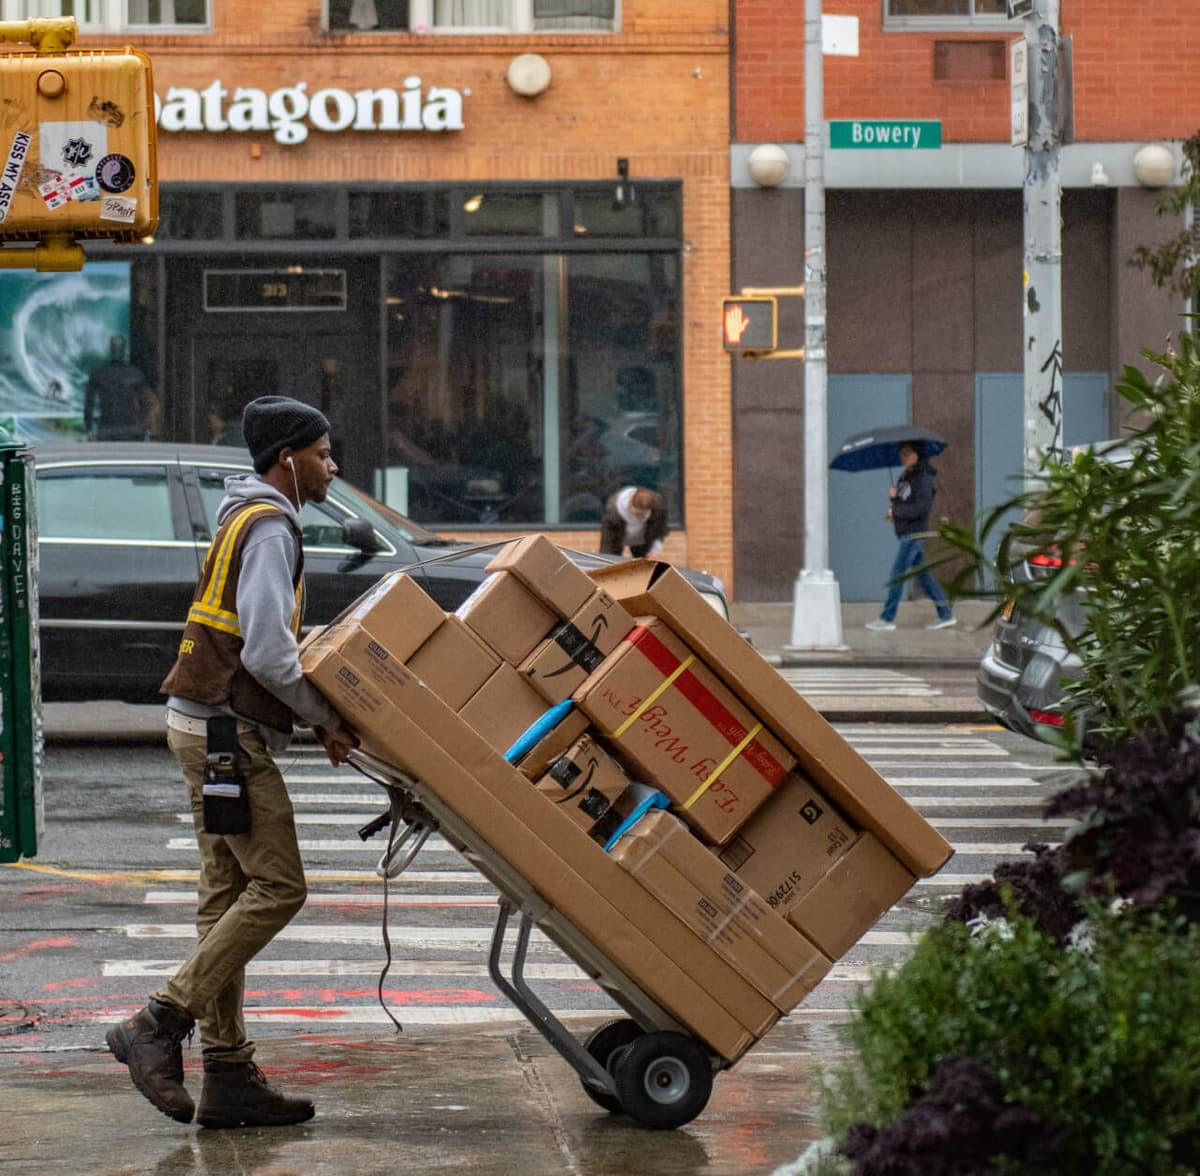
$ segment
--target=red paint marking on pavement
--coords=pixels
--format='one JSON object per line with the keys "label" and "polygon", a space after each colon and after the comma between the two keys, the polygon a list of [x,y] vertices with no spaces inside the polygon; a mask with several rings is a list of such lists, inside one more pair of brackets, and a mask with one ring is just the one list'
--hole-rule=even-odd
{"label": "red paint marking on pavement", "polygon": [[102,978],[80,978],[53,982],[48,982],[42,986],[45,991],[54,991],[66,988],[78,988],[103,983]]}
{"label": "red paint marking on pavement", "polygon": [[13,951],[0,955],[0,963],[6,963],[41,950],[55,948],[68,947],[74,945],[75,941],[74,937],[65,936],[33,942]]}

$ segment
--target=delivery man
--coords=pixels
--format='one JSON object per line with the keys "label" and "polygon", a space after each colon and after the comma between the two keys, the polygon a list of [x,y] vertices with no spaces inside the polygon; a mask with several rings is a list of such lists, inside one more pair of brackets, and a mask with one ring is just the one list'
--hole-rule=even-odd
{"label": "delivery man", "polygon": [[216,532],[203,566],[176,661],[166,679],[168,742],[182,769],[189,792],[200,856],[197,926],[199,941],[191,956],[142,1010],[106,1034],[109,1049],[128,1066],[133,1083],[157,1109],[179,1122],[190,1122],[196,1109],[183,1083],[181,1042],[198,1020],[205,1073],[197,1122],[210,1128],[295,1124],[313,1117],[313,1102],[276,1091],[253,1062],[254,1043],[247,1038],[243,1014],[244,967],[299,911],[307,897],[291,802],[274,755],[288,746],[294,718],[314,728],[333,766],[342,763],[358,741],[323,696],[302,676],[297,643],[303,608],[303,563],[299,512],[305,501],[323,501],[337,467],[331,457],[328,420],[316,409],[286,396],[265,396],[250,402],[243,412],[242,429],[256,472],[228,477]]}

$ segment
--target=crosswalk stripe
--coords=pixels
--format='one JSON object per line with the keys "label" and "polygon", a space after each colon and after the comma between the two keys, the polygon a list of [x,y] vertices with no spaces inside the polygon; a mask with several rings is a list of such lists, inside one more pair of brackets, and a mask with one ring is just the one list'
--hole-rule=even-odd
{"label": "crosswalk stripe", "polygon": [[[392,892],[389,884],[388,905],[394,907],[495,907],[498,900],[497,891],[481,894],[416,894]],[[323,906],[381,906],[384,901],[381,882],[377,893],[334,893],[310,890],[305,903],[306,907]],[[198,896],[196,891],[148,891],[143,900],[145,905],[196,904]]]}
{"label": "crosswalk stripe", "polygon": [[[246,975],[252,977],[328,977],[377,976],[381,969],[379,960],[298,959],[282,960],[254,959],[246,965]],[[392,961],[388,971],[388,980],[431,977],[444,978],[486,979],[489,975],[486,963],[463,960],[417,961],[403,959]],[[126,961],[103,961],[101,971],[105,977],[132,977],[171,976],[185,961],[181,958],[176,960]],[[556,964],[530,963],[524,970],[526,979],[594,983],[584,970],[570,963]],[[825,982],[844,983],[862,982],[870,978],[875,968],[867,965],[835,965],[825,978]]]}
{"label": "crosswalk stripe", "polygon": [[[490,949],[492,930],[488,927],[420,927],[404,925],[389,925],[389,936],[394,948],[401,945],[411,949],[435,949],[476,950],[484,954]],[[381,933],[378,924],[312,924],[298,923],[282,928],[274,942],[285,941],[319,943],[374,944],[379,942]],[[116,929],[130,939],[193,939],[196,933],[192,923],[157,923],[153,924],[126,924]],[[869,931],[859,942],[859,946],[877,946],[908,945],[912,940],[909,932]],[[558,953],[558,948],[536,928],[530,933],[530,951]],[[514,932],[506,936],[506,942],[517,938]]]}
{"label": "crosswalk stripe", "polygon": [[[380,857],[382,845],[358,840],[320,839],[308,839],[300,838],[298,842],[301,851],[363,854],[367,853]],[[1022,843],[982,843],[965,842],[951,845],[956,851],[976,854],[1019,855],[1022,851]],[[172,851],[197,851],[197,844],[194,838],[169,838],[165,846]],[[428,844],[420,850],[420,858],[424,859],[427,854],[449,855],[458,852],[449,846],[432,846]],[[1020,822],[1020,827],[1037,827],[1041,822]],[[934,817],[929,820],[935,828],[939,827],[939,818]]]}

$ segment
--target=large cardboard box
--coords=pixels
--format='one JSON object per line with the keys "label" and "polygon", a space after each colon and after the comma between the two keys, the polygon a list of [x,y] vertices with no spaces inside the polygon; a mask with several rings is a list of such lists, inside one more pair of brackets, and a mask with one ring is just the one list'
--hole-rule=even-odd
{"label": "large cardboard box", "polygon": [[953,854],[950,846],[855,750],[772,666],[708,605],[677,571],[658,561],[640,560],[612,564],[589,575],[635,615],[656,615],[685,637],[691,649],[738,695],[748,708],[786,745],[806,774],[857,828],[872,831],[914,875],[929,876],[937,872]]}
{"label": "large cardboard box", "polygon": [[606,813],[630,782],[621,766],[601,748],[595,738],[585,735],[552,763],[547,773],[536,785],[537,790],[564,811],[576,823],[587,831]]}
{"label": "large cardboard box", "polygon": [[736,1061],[778,1018],[778,1010],[676,916],[658,902],[566,816],[549,803],[414,675],[389,700],[329,642],[304,657],[304,671],[363,737],[365,749],[426,783],[500,858],[519,870],[539,894],[584,934],[643,991],[728,1061]]}
{"label": "large cardboard box", "polygon": [[614,650],[633,627],[633,618],[605,592],[598,590],[569,620],[560,623],[520,666],[521,673],[549,702],[556,703],[569,698],[583,683],[588,675],[598,668],[606,655]]}
{"label": "large cardboard box", "polygon": [[548,706],[542,696],[526,684],[519,673],[508,663],[503,662],[460,710],[461,717],[492,746],[504,752],[522,734],[546,712]]}
{"label": "large cardboard box", "polygon": [[421,645],[407,663],[409,669],[436,693],[451,709],[458,710],[474,695],[500,665],[500,658],[458,617],[452,614],[445,617],[441,624]]}
{"label": "large cardboard box", "polygon": [[854,844],[806,894],[788,908],[787,917],[790,922],[834,959],[841,958],[882,916],[903,897],[917,880],[871,833],[863,833]]}
{"label": "large cardboard box", "polygon": [[[368,628],[375,639],[386,648],[391,656],[405,662],[439,626],[446,614],[413,578],[403,573],[392,573],[383,577],[368,591],[359,597],[327,626],[326,630],[343,623],[356,624]],[[305,644],[318,640],[322,630],[316,629],[306,637]]]}
{"label": "large cardboard box", "polygon": [[455,612],[479,637],[504,660],[517,667],[559,622],[560,618],[528,590],[516,576],[506,572],[496,572],[488,575]]}
{"label": "large cardboard box", "polygon": [[505,545],[487,565],[487,572],[509,571],[561,618],[569,618],[583,606],[596,588],[588,576],[569,560],[562,550],[541,535],[530,535]]}
{"label": "large cardboard box", "polygon": [[841,855],[849,849],[858,832],[799,770],[791,771],[780,787],[720,851],[720,859],[775,909],[784,912],[807,892]]}
{"label": "large cardboard box", "polygon": [[661,620],[642,617],[626,639],[576,693],[574,699],[607,738],[656,786],[669,796],[687,822],[708,841],[719,845],[728,839],[781,782],[794,762],[791,754]]}
{"label": "large cardboard box", "polygon": [[645,816],[613,849],[612,856],[693,927],[783,1012],[790,1012],[827,974],[833,963],[730,872],[669,813],[657,812]]}

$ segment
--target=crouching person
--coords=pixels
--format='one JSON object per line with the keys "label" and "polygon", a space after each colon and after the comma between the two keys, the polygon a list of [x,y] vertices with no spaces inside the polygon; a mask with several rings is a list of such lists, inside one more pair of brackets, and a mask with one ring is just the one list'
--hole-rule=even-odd
{"label": "crouching person", "polygon": [[181,767],[189,793],[200,856],[196,949],[145,1008],[105,1035],[110,1050],[129,1070],[133,1083],[157,1109],[179,1122],[190,1122],[197,1112],[184,1085],[181,1042],[198,1022],[205,1074],[197,1121],[210,1128],[295,1124],[314,1116],[311,1100],[285,1095],[269,1085],[253,1060],[254,1043],[247,1038],[243,1014],[244,967],[302,908],[307,892],[291,803],[274,755],[287,747],[294,719],[313,727],[335,767],[358,741],[326,700],[302,675],[297,644],[303,609],[303,563],[298,511],[307,500],[323,501],[336,468],[331,456],[328,420],[316,409],[290,398],[267,395],[246,406],[242,428],[256,472],[228,477],[215,535],[201,571],[175,664],[166,679],[168,743]]}

